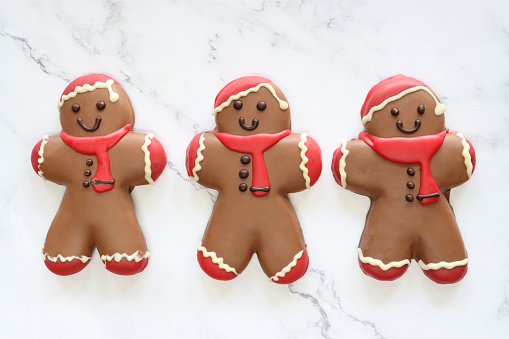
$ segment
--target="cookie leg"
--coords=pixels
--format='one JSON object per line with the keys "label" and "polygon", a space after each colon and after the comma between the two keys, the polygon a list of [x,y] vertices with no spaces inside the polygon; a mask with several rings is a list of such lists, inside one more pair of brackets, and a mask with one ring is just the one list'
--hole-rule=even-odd
{"label": "cookie leg", "polygon": [[[412,255],[412,250],[406,233],[408,229],[404,227],[397,228],[396,232],[390,232],[391,227],[387,227],[386,223],[378,222],[372,222],[367,224],[361,238],[359,246],[357,250],[359,265],[364,274],[380,281],[392,281],[402,276],[408,269]],[[385,218],[372,218],[372,220],[385,220]],[[380,211],[376,209],[373,214]],[[380,212],[384,213],[385,209]],[[404,223],[405,225],[410,223]]]}
{"label": "cookie leg", "polygon": [[215,279],[220,280],[232,280],[242,273],[247,266],[254,252],[253,245],[254,234],[252,234],[251,225],[248,223],[243,223],[239,225],[238,220],[242,220],[242,211],[228,208],[218,202],[208,224],[202,240],[199,245],[197,251],[197,258],[201,268],[206,274]]}
{"label": "cookie leg", "polygon": [[301,278],[307,271],[309,264],[309,258],[308,253],[297,217],[293,218],[279,219],[280,223],[271,225],[260,235],[261,239],[261,243],[257,255],[261,266],[265,274],[269,277],[269,281],[281,284],[289,284],[294,282]]}
{"label": "cookie leg", "polygon": [[422,236],[420,245],[417,252],[419,258],[418,262],[425,275],[434,282],[441,284],[450,284],[458,282],[465,276],[468,270],[468,260],[466,250],[462,238],[455,220],[452,214],[433,221],[428,232]]}
{"label": "cookie leg", "polygon": [[54,219],[48,232],[44,246],[42,250],[42,257],[46,266],[52,273],[63,276],[71,275],[77,273],[86,267],[90,261],[94,247],[86,224],[77,223],[75,216],[70,213],[63,213],[59,211]]}
{"label": "cookie leg", "polygon": [[133,275],[141,272],[146,268],[150,254],[147,250],[145,239],[136,217],[133,209],[127,209],[123,212],[116,215],[115,219],[111,218],[103,219],[100,225],[96,225],[94,229],[95,239],[100,256],[101,264],[110,272],[120,275]]}

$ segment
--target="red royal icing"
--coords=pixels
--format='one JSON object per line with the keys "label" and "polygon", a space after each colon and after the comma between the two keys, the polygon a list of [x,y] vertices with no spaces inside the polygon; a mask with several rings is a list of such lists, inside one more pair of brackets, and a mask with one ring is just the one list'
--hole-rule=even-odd
{"label": "red royal icing", "polygon": [[41,145],[43,141],[44,140],[40,140],[34,147],[31,154],[31,160],[32,166],[35,172],[38,174],[39,170],[39,164],[38,160],[40,157],[38,153],[40,150]]}
{"label": "red royal icing", "polygon": [[189,177],[192,177],[193,175],[192,171],[195,166],[195,162],[197,157],[197,151],[199,147],[199,140],[203,133],[198,133],[200,134],[195,135],[191,142],[190,143],[186,151],[186,167],[187,173]]}
{"label": "red royal icing", "polygon": [[[471,162],[473,167],[472,170],[472,174],[474,173],[476,164],[476,155],[475,150],[473,146],[468,139],[465,138],[466,141],[469,146],[470,146],[469,153],[471,157]],[[457,135],[458,132],[454,131],[449,133],[456,135]]]}
{"label": "red royal icing", "polygon": [[316,183],[320,176],[322,170],[321,151],[320,147],[314,139],[308,136],[305,145],[308,149],[305,155],[308,159],[308,163],[305,165],[308,170],[308,175],[310,179],[310,186],[312,186]]}
{"label": "red royal icing", "polygon": [[379,105],[387,99],[391,97],[395,96],[408,89],[418,86],[423,86],[429,88],[426,84],[416,79],[402,75],[397,75],[392,77],[391,77],[384,80],[372,87],[368,93],[363,105],[361,109],[361,118],[367,115],[372,107]]}
{"label": "red royal icing", "polygon": [[226,85],[221,90],[217,95],[215,101],[214,108],[216,108],[228,100],[231,96],[247,90],[256,86],[262,83],[271,83],[272,81],[266,78],[257,76],[246,76],[232,81]]}
{"label": "red royal icing", "polygon": [[[132,127],[132,124],[127,124],[122,128],[107,135],[83,137],[78,137],[72,136],[62,131],[61,134],[62,141],[79,153],[96,156],[98,163],[97,170],[93,179],[92,182],[93,187],[96,192],[101,193],[114,189],[114,181],[111,174],[108,150],[117,144],[129,131]],[[94,184],[93,181],[113,181],[113,183],[104,183]]]}
{"label": "red royal icing", "polygon": [[107,75],[101,74],[90,74],[88,75],[82,76],[76,79],[69,84],[64,90],[60,98],[63,96],[68,94],[72,92],[79,86],[83,87],[86,83],[92,86],[97,82],[105,82],[110,79],[113,79],[114,83],[115,84],[119,84],[116,80],[111,77]]}
{"label": "red royal icing", "polygon": [[219,133],[215,130],[214,133],[224,146],[231,150],[241,153],[251,154],[253,163],[252,168],[253,176],[251,190],[254,188],[268,188],[269,190],[265,191],[252,191],[252,194],[257,197],[262,197],[268,195],[270,188],[270,184],[267,170],[263,156],[263,153],[282,139],[292,133],[288,130],[287,130],[273,134],[261,133],[245,136],[241,136],[224,133]]}
{"label": "red royal icing", "polygon": [[152,173],[151,178],[155,181],[162,173],[167,163],[167,156],[162,144],[155,138],[150,139],[151,143],[148,147],[148,151],[150,152],[150,156],[151,168]]}
{"label": "red royal icing", "polygon": [[[389,161],[405,164],[410,164],[419,163],[421,172],[419,194],[417,198],[422,205],[430,204],[439,200],[440,195],[440,191],[432,176],[431,169],[431,158],[438,150],[441,146],[448,129],[437,134],[414,137],[403,137],[383,138],[377,137],[365,132],[360,132],[359,137],[378,154]],[[433,197],[426,197],[426,196],[439,194]]]}

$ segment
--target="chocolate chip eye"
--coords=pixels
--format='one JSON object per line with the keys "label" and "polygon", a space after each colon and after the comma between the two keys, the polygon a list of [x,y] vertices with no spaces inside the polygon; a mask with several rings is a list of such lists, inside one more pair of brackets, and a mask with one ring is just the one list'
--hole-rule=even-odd
{"label": "chocolate chip eye", "polygon": [[391,109],[391,113],[393,116],[397,116],[399,115],[399,111],[398,109],[394,107],[394,108]]}
{"label": "chocolate chip eye", "polygon": [[71,107],[72,111],[76,113],[79,112],[80,108],[80,105],[75,103],[75,105],[74,103]]}
{"label": "chocolate chip eye", "polygon": [[233,106],[236,110],[240,110],[243,106],[243,105],[242,101],[238,100],[234,102]]}
{"label": "chocolate chip eye", "polygon": [[422,115],[423,113],[424,115],[425,109],[424,104],[423,106],[422,104],[418,106],[417,111],[418,113]]}
{"label": "chocolate chip eye", "polygon": [[259,111],[263,111],[265,110],[267,106],[266,102],[262,101],[261,101],[257,103],[257,108]]}
{"label": "chocolate chip eye", "polygon": [[106,106],[106,103],[103,101],[98,101],[96,105],[97,109],[100,110],[104,110]]}

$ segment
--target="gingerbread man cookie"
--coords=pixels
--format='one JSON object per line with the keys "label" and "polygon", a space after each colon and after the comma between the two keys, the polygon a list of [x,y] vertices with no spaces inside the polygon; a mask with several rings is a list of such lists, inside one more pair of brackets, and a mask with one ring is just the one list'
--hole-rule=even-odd
{"label": "gingerbread man cookie", "polygon": [[419,80],[399,75],[387,79],[374,86],[369,92],[361,110],[361,117],[366,130],[360,133],[359,139],[348,141],[342,139],[340,148],[336,150],[333,157],[332,170],[337,183],[347,189],[370,198],[371,203],[358,249],[359,264],[365,274],[380,280],[394,280],[404,274],[412,259],[416,260],[427,277],[440,284],[456,283],[467,273],[468,262],[467,253],[449,199],[451,189],[467,181],[475,169],[475,150],[461,133],[451,132],[445,128],[444,107],[430,88]]}
{"label": "gingerbread man cookie", "polygon": [[186,164],[189,177],[206,187],[218,190],[219,194],[202,240],[199,244],[197,255],[200,266],[210,277],[221,280],[231,280],[244,271],[254,253],[256,253],[264,273],[274,282],[281,284],[291,283],[303,276],[307,269],[309,260],[303,235],[298,219],[287,194],[310,188],[318,179],[321,173],[321,151],[317,143],[305,133],[297,134],[290,131],[291,122],[289,105],[282,91],[267,78],[252,76],[237,79],[229,83],[217,95],[213,112],[218,127],[213,131],[197,134],[187,149]]}
{"label": "gingerbread man cookie", "polygon": [[78,78],[69,84],[62,94],[58,104],[62,132],[55,136],[45,136],[37,143],[32,152],[32,165],[37,174],[45,179],[67,187],[59,209],[51,225],[43,248],[42,257],[49,270],[58,275],[70,275],[81,271],[89,262],[95,246],[99,251],[102,264],[111,272],[123,275],[130,275],[142,272],[148,262],[149,254],[144,237],[136,217],[130,194],[134,186],[154,183],[166,166],[166,154],[161,144],[151,134],[133,133],[134,111],[128,96],[118,82],[108,76],[100,74],[91,74]]}

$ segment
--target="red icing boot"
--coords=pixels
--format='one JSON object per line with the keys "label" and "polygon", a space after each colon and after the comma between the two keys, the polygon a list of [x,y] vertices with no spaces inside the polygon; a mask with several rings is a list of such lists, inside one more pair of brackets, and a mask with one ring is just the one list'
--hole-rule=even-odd
{"label": "red icing boot", "polygon": [[424,274],[430,279],[435,282],[441,284],[450,284],[458,282],[465,276],[468,270],[468,264],[465,265],[452,268],[453,269],[442,268],[435,270],[430,269],[428,270],[423,270]]}
{"label": "red icing boot", "polygon": [[[278,284],[289,284],[294,282],[301,278],[306,272],[308,268],[309,264],[309,257],[306,248],[302,254],[300,258],[296,260],[295,266],[292,266],[294,262],[293,261],[281,271],[277,273],[272,277],[269,280]],[[287,272],[282,276],[281,276],[288,267],[291,270]]]}
{"label": "red icing boot", "polygon": [[371,277],[381,281],[392,281],[397,279],[403,275],[407,270],[410,265],[406,264],[401,267],[392,267],[387,270],[383,270],[379,267],[368,263],[363,263],[359,258],[359,264],[364,274]]}
{"label": "red icing boot", "polygon": [[127,259],[123,259],[118,262],[115,260],[107,261],[101,259],[107,270],[113,273],[120,275],[132,275],[140,273],[145,269],[148,263],[148,258],[144,258],[137,262],[135,260],[129,261]]}
{"label": "red icing boot", "polygon": [[[229,272],[223,268],[220,268],[220,263],[214,263],[211,256],[205,258],[204,253],[198,250],[197,254],[197,258],[200,266],[205,273],[211,277],[217,280],[227,281],[236,278],[237,274],[232,271]],[[208,254],[213,253],[215,258],[217,258],[214,252],[207,252]],[[218,258],[221,259],[223,258]]]}
{"label": "red icing boot", "polygon": [[62,276],[66,276],[75,274],[79,272],[85,268],[88,264],[91,261],[89,260],[84,263],[78,259],[67,261],[63,262],[59,260],[55,262],[48,260],[44,260],[46,267],[53,273]]}

